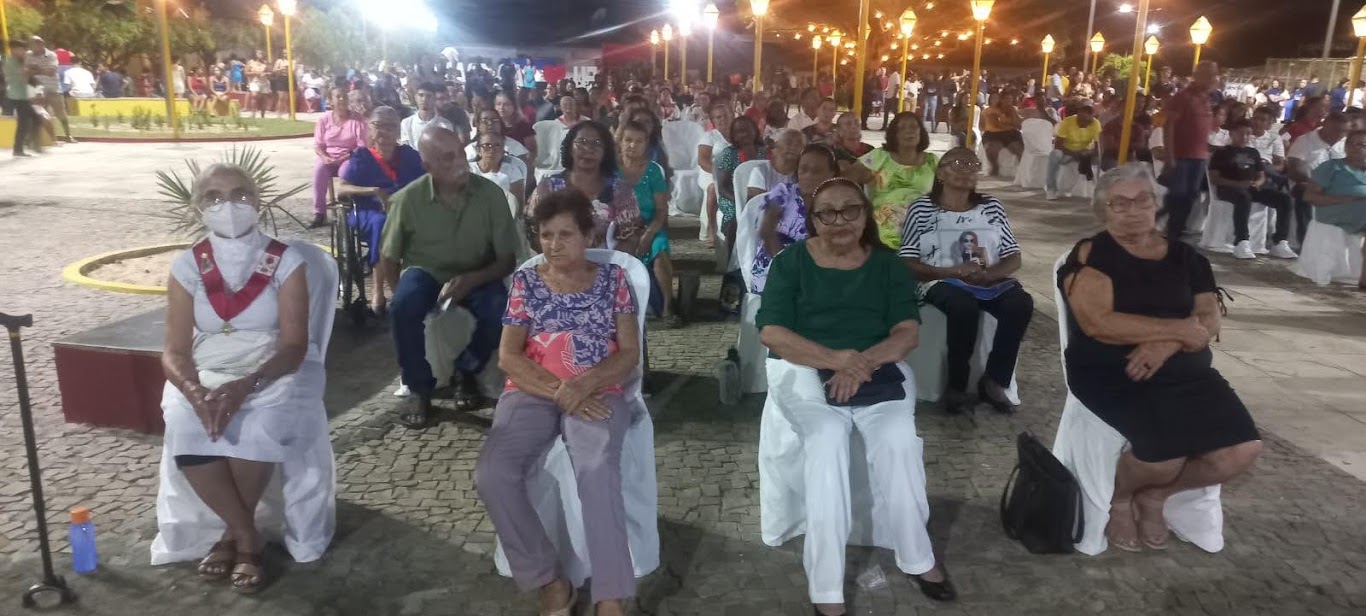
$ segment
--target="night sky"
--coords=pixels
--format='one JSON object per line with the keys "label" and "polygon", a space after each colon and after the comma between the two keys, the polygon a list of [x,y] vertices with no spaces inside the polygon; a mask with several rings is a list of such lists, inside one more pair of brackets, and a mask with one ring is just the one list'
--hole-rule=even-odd
{"label": "night sky", "polygon": [[[1267,57],[1317,57],[1321,50],[1332,0],[1151,0],[1150,23],[1163,23],[1161,61],[1188,68],[1191,58],[1188,28],[1201,13],[1213,23],[1214,35],[1201,56],[1235,67],[1261,65]],[[658,16],[667,8],[666,0],[429,0],[431,8],[442,19],[441,34],[458,47],[463,43],[538,44],[616,42],[641,42],[650,28],[664,24]],[[1068,55],[1066,63],[1080,63],[1079,43],[1084,40],[1089,0],[997,0],[986,35],[1021,38],[1021,44],[1013,49],[1001,45],[987,51],[987,64],[1029,66],[1038,60],[1038,42],[1046,33],[1054,36]],[[807,21],[823,21],[851,29],[858,15],[855,0],[771,0],[767,31],[803,27]],[[916,33],[937,33],[940,29],[961,30],[970,26],[968,0],[873,0],[873,7],[894,16],[909,5],[921,18]],[[1108,41],[1107,50],[1128,50],[1132,44],[1134,15],[1117,13],[1119,0],[1097,0],[1097,27]],[[718,49],[742,50],[740,41],[727,40],[724,31],[737,31],[741,27],[736,18],[737,6],[747,14],[749,0],[721,0],[722,32],[717,35]],[[1342,0],[1336,55],[1344,57],[1352,53],[1350,18],[1360,7],[1360,0]],[[258,0],[210,0],[210,7],[220,14],[255,12]],[[971,59],[969,48],[950,36],[946,41],[946,63],[959,64]],[[787,43],[786,48],[793,62],[810,56],[809,46]],[[329,6],[340,0],[302,0],[306,5]],[[767,49],[781,50],[783,41],[773,41]],[[925,9],[926,2],[933,2],[934,9]]]}

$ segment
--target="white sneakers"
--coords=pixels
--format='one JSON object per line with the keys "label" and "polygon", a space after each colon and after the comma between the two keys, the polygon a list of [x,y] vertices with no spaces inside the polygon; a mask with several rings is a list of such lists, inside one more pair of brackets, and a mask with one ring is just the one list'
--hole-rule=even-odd
{"label": "white sneakers", "polygon": [[1269,250],[1269,254],[1273,257],[1283,259],[1297,259],[1298,256],[1289,245],[1288,241],[1282,240]]}
{"label": "white sneakers", "polygon": [[1045,189],[1045,200],[1050,201],[1054,201],[1058,200],[1059,196],[1057,191]]}
{"label": "white sneakers", "polygon": [[1244,240],[1237,243],[1233,250],[1233,254],[1234,258],[1248,260],[1257,258],[1251,248],[1249,240]]}

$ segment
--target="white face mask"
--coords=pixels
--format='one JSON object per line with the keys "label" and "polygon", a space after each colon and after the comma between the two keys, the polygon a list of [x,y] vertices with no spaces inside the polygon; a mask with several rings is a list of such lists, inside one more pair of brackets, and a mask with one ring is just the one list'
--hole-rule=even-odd
{"label": "white face mask", "polygon": [[249,203],[238,201],[219,201],[204,209],[203,214],[203,222],[209,230],[218,235],[229,238],[241,237],[256,227],[259,219],[259,212]]}

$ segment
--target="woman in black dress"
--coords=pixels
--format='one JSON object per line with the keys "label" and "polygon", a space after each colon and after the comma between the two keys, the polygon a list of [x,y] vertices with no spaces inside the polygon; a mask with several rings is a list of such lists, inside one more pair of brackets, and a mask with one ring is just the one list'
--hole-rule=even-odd
{"label": "woman in black dress", "polygon": [[1261,451],[1261,441],[1249,413],[1232,388],[1213,367],[1209,342],[1218,334],[1221,316],[1216,286],[1209,262],[1193,248],[1179,241],[1168,242],[1155,229],[1155,180],[1145,164],[1125,164],[1100,176],[1093,204],[1106,230],[1076,246],[1057,276],[1069,310],[1069,342],[1065,357],[1068,386],[1079,400],[1127,439],[1130,447],[1120,456],[1106,534],[1111,544],[1128,551],[1165,548],[1168,531],[1162,512],[1167,497],[1176,492],[1223,483],[1249,469]]}

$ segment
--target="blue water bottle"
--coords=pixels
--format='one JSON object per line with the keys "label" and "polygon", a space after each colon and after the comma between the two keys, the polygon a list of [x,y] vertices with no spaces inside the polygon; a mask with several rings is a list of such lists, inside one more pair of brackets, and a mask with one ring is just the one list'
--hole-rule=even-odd
{"label": "blue water bottle", "polygon": [[78,573],[89,573],[96,570],[98,563],[98,556],[96,547],[95,528],[91,519],[91,511],[84,507],[76,507],[71,510],[70,540],[72,551],[72,562],[74,571]]}

